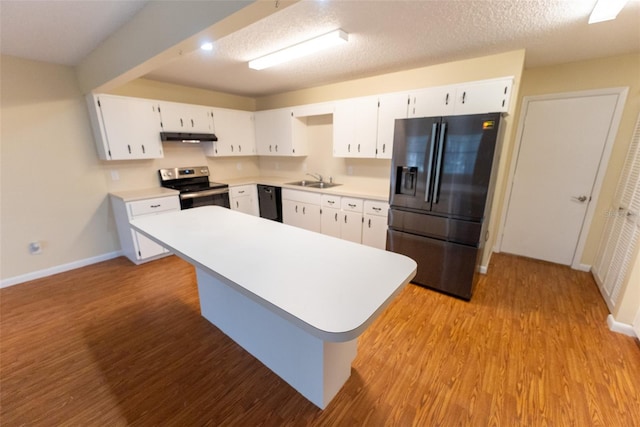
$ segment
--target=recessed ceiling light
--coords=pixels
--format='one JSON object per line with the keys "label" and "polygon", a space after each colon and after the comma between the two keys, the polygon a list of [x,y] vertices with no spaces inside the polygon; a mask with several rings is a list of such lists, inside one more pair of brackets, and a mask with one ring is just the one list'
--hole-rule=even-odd
{"label": "recessed ceiling light", "polygon": [[213,43],[209,42],[204,42],[206,43],[201,44],[200,48],[205,51],[209,51],[213,50]]}
{"label": "recessed ceiling light", "polygon": [[311,54],[330,47],[348,42],[348,33],[339,29],[309,40],[293,45],[261,57],[248,62],[249,67],[256,70],[260,70],[269,67],[294,59]]}
{"label": "recessed ceiling light", "polygon": [[598,0],[589,18],[588,22],[589,24],[611,20],[615,19],[627,2],[629,0]]}

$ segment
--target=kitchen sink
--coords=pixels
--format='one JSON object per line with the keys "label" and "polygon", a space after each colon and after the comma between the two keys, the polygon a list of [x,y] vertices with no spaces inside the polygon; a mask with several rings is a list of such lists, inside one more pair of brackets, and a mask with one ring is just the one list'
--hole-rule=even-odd
{"label": "kitchen sink", "polygon": [[287,185],[292,185],[305,187],[318,188],[329,188],[341,185],[342,184],[332,183],[321,181],[303,180],[299,181],[287,183]]}

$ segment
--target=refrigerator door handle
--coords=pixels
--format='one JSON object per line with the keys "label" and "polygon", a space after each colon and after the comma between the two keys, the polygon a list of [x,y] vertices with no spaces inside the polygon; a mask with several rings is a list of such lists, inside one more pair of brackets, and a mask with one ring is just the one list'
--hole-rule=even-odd
{"label": "refrigerator door handle", "polygon": [[431,180],[433,161],[434,154],[436,142],[437,128],[438,123],[433,123],[432,126],[431,140],[431,144],[429,158],[427,164],[428,165],[427,172],[426,191],[425,198],[425,202],[430,202],[432,193],[431,188]]}
{"label": "refrigerator door handle", "polygon": [[443,122],[439,138],[437,158],[436,159],[436,164],[435,181],[433,193],[434,195],[434,199],[433,203],[437,205],[440,193],[440,179],[443,156],[445,137],[447,123]]}

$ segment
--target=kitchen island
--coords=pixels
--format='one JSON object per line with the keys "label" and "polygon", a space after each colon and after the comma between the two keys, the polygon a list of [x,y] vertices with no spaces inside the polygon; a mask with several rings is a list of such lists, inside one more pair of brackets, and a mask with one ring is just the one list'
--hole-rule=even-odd
{"label": "kitchen island", "polygon": [[407,257],[282,224],[216,206],[207,206],[136,219],[130,223],[135,229],[159,243],[195,266],[202,315],[317,406],[324,409],[349,377],[357,349],[357,339],[411,279],[416,275],[416,263]]}

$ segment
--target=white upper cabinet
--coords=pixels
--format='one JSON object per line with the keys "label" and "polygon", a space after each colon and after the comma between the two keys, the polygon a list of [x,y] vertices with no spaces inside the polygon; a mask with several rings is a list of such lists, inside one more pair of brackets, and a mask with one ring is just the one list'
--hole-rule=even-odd
{"label": "white upper cabinet", "polygon": [[258,155],[269,156],[306,156],[308,152],[306,117],[296,117],[292,108],[285,108],[281,109],[267,110],[255,112],[255,129],[257,152]]}
{"label": "white upper cabinet", "polygon": [[213,108],[204,106],[169,102],[160,102],[160,105],[163,131],[168,132],[201,133],[214,133],[213,112]]}
{"label": "white upper cabinet", "polygon": [[455,113],[460,115],[467,114],[476,114],[494,112],[507,112],[511,95],[512,79],[503,79],[457,86],[456,95]]}
{"label": "white upper cabinet", "polygon": [[393,147],[395,120],[400,119],[407,118],[409,95],[404,93],[393,93],[389,94],[381,95],[378,100],[377,138],[376,151],[376,157],[380,158],[391,159],[393,152]]}
{"label": "white upper cabinet", "polygon": [[378,97],[362,97],[336,101],[333,119],[333,153],[334,157],[357,157],[374,158],[376,150],[378,114]]}
{"label": "white upper cabinet", "polygon": [[212,157],[231,156],[249,156],[256,155],[256,145],[255,134],[254,113],[247,111],[217,108],[213,108],[214,132],[219,141],[213,142],[204,142],[203,146],[205,150],[205,154]]}
{"label": "white upper cabinet", "polygon": [[93,131],[100,159],[107,160],[125,160],[159,158],[163,157],[162,143],[160,139],[161,125],[158,102],[152,100],[106,95],[98,95],[88,94],[87,99]]}
{"label": "white upper cabinet", "polygon": [[391,158],[393,149],[393,135],[396,118],[407,118],[408,94],[400,93],[393,93],[379,96],[348,99],[336,102],[333,120],[333,153],[335,157]]}
{"label": "white upper cabinet", "polygon": [[512,78],[499,79],[473,82],[457,85],[434,87],[416,91],[410,94],[409,117],[426,117],[456,115],[477,114],[493,112],[508,112],[513,82]]}
{"label": "white upper cabinet", "polygon": [[411,93],[408,117],[427,117],[453,115],[454,113],[456,88],[453,86],[441,86],[421,90]]}

